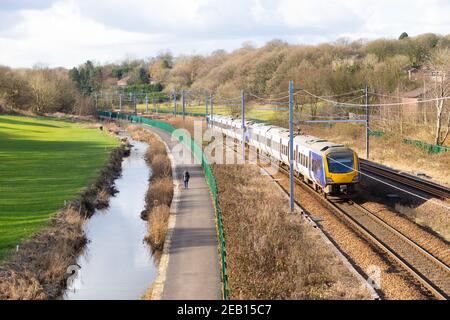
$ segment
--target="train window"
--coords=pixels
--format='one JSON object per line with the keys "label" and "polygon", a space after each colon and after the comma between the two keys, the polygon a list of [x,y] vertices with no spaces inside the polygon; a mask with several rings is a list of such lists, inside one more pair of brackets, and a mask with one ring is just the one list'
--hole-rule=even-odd
{"label": "train window", "polygon": [[333,173],[348,173],[353,171],[354,165],[354,155],[351,153],[335,153],[333,154],[329,154],[327,157],[328,167],[330,172]]}
{"label": "train window", "polygon": [[312,170],[315,172],[319,171],[321,167],[321,165],[320,161],[316,159],[317,160],[313,160],[312,163]]}

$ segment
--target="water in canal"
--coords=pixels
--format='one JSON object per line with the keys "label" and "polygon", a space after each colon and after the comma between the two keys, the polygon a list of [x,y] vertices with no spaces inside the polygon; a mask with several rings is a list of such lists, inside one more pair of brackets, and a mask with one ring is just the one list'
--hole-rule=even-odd
{"label": "water in canal", "polygon": [[86,224],[86,231],[89,242],[84,252],[79,258],[76,266],[72,267],[76,272],[76,276],[72,277],[71,286],[64,295],[64,299],[71,300],[106,300],[110,299],[129,300],[139,299],[151,285],[156,277],[156,267],[149,247],[143,240],[147,230],[147,222],[140,219],[140,214],[144,207],[144,200],[148,185],[148,179],[150,171],[144,159],[147,144],[132,141],[133,146],[130,157],[124,159],[122,165],[122,175],[116,182],[116,187],[119,193],[110,199],[110,206],[106,210],[98,211]]}

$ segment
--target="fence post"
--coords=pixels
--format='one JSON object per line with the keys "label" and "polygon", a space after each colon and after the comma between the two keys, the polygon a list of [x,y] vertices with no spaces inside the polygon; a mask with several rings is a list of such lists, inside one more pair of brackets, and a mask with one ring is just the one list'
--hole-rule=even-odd
{"label": "fence post", "polygon": [[119,105],[120,103],[119,108],[119,112],[122,113],[122,94],[118,95],[120,96],[120,100]]}
{"label": "fence post", "polygon": [[148,92],[146,95],[146,114],[150,113],[149,112],[149,107]]}

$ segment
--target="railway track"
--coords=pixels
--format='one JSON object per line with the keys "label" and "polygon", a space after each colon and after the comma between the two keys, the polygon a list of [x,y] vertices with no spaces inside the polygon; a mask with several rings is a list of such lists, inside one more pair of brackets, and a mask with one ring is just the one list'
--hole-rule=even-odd
{"label": "railway track", "polygon": [[378,217],[373,213],[359,205],[352,203],[336,203],[328,202],[334,209],[341,216],[355,228],[364,235],[379,248],[397,262],[438,299],[447,301],[450,297],[450,267],[445,264],[410,239]]}
{"label": "railway track", "polygon": [[[311,194],[322,201],[350,226],[365,237],[405,269],[435,297],[441,300],[446,300],[450,299],[450,267],[445,264],[410,239],[365,208],[352,202],[335,202],[324,198],[301,180],[296,178],[296,184],[307,187]],[[285,174],[289,174],[288,170],[281,168],[279,169]]]}
{"label": "railway track", "polygon": [[363,173],[368,173],[391,181],[396,182],[409,187],[413,189],[421,191],[426,193],[432,196],[445,200],[450,199],[450,188],[438,184],[406,173],[400,172],[396,170],[362,159],[360,159],[360,168]]}
{"label": "railway track", "polygon": [[[435,257],[430,253],[412,240],[390,225],[385,222],[376,215],[367,209],[351,201],[342,202],[338,202],[327,199],[320,195],[308,184],[301,179],[295,177],[296,184],[304,188],[320,201],[324,202],[339,217],[354,230],[361,234],[370,242],[387,255],[404,269],[437,299],[442,300],[450,300],[450,267]],[[259,156],[270,162],[286,175],[289,176],[289,171],[275,163],[269,158],[259,153]],[[421,181],[417,183],[425,182],[420,187],[424,185],[435,185],[434,190],[427,191],[428,193],[438,189],[439,185],[421,179],[417,179]],[[411,175],[408,186],[412,184],[410,181],[417,180]],[[394,171],[399,177],[405,175]],[[389,179],[395,179],[393,172]],[[280,182],[275,179],[273,180],[281,186]],[[232,148],[234,152],[239,153],[235,148]],[[383,172],[379,174],[386,177]],[[397,178],[396,182],[401,182]],[[297,203],[301,208],[301,203]]]}
{"label": "railway track", "polygon": [[[353,202],[335,202],[324,198],[318,194],[308,185],[296,177],[296,184],[307,187],[311,194],[322,201],[350,226],[374,244],[383,252],[387,254],[407,271],[436,298],[442,300],[446,300],[450,299],[450,267],[445,264],[407,237],[393,227],[389,225],[373,213],[365,208]],[[285,174],[289,174],[288,170],[281,168],[279,169]]]}
{"label": "railway track", "polygon": [[[320,195],[309,185],[299,178],[295,177],[296,184],[304,188],[320,201],[322,201],[353,229],[355,230],[402,267],[437,299],[442,300],[446,300],[450,299],[450,267],[435,257],[419,245],[396,229],[381,219],[376,215],[367,209],[351,201],[343,202],[337,202],[326,199]],[[276,164],[272,163],[283,173],[289,176],[288,170]],[[239,152],[233,148],[236,153]],[[279,184],[281,182],[274,180]],[[271,160],[264,156],[267,160]]]}

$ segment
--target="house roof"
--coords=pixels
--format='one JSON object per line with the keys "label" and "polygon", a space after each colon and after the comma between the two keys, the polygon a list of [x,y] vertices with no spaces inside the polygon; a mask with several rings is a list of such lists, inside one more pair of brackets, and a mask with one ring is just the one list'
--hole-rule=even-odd
{"label": "house roof", "polygon": [[121,79],[122,80],[117,81],[117,85],[120,86],[127,86],[128,84],[129,79],[130,81],[130,76],[128,76]]}

